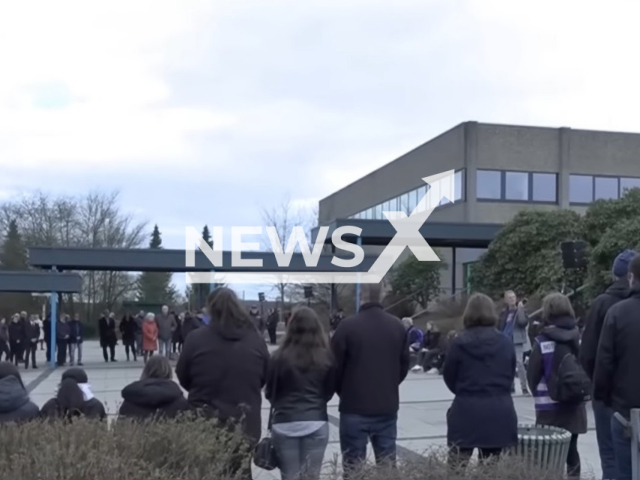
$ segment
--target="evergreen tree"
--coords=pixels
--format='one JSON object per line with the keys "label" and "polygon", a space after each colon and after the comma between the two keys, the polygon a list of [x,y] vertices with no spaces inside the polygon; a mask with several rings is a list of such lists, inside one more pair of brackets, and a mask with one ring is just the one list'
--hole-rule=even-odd
{"label": "evergreen tree", "polygon": [[0,254],[0,268],[7,270],[27,270],[27,253],[26,248],[19,233],[17,223],[15,220],[10,220],[9,227]]}
{"label": "evergreen tree", "polygon": [[[137,297],[139,302],[150,304],[170,304],[174,303],[177,296],[177,293],[171,282],[172,273],[168,272],[143,272],[138,279]],[[155,225],[151,237],[149,249],[162,249],[162,244],[161,234],[157,225]]]}
{"label": "evergreen tree", "polygon": [[[206,300],[210,292],[210,284],[197,284],[193,285],[194,301],[195,307],[199,310],[201,307],[206,305]],[[203,228],[201,236],[204,241],[213,249],[213,240],[211,236],[210,231],[206,224]],[[214,288],[221,285],[214,284]]]}

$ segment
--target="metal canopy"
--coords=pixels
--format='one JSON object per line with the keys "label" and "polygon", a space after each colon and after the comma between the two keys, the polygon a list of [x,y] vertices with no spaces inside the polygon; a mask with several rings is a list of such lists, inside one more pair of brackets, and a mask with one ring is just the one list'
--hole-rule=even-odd
{"label": "metal canopy", "polygon": [[[258,252],[252,251],[242,252],[242,259],[262,259],[263,267],[231,267],[232,252],[227,251],[223,252],[223,267],[215,267],[201,251],[195,250],[195,267],[186,267],[186,251],[166,249],[105,249],[36,247],[29,249],[29,264],[35,268],[48,269],[90,271],[124,271],[139,272],[146,271],[169,272],[208,272],[214,270],[218,272],[328,272],[340,273],[368,271],[378,257],[365,255],[364,259],[359,266],[352,268],[337,267],[331,263],[333,255],[322,254],[316,267],[306,267],[302,253],[293,253],[289,267],[279,267],[273,252]],[[353,257],[349,252],[340,251],[339,257],[349,259]]]}
{"label": "metal canopy", "polygon": [[0,271],[0,292],[12,292],[45,293],[55,292],[62,293],[80,293],[82,286],[82,280],[80,275],[76,273],[60,273],[36,271]]}
{"label": "metal canopy", "polygon": [[[429,244],[434,247],[486,248],[496,236],[503,226],[502,224],[434,222],[427,220],[421,228],[420,232]],[[388,244],[397,232],[391,223],[387,220],[337,219],[329,225],[329,232],[326,238],[326,243],[330,243],[332,233],[338,228],[345,226],[354,226],[362,229],[360,237],[361,245],[371,245],[384,246]],[[344,235],[343,240],[356,242],[357,237],[352,235]],[[318,226],[313,231],[313,238],[317,238]]]}

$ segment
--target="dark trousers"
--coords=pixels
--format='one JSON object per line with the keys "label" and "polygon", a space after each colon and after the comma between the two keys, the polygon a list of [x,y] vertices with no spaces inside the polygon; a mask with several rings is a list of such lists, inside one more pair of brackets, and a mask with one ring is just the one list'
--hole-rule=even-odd
{"label": "dark trousers", "polygon": [[439,348],[434,348],[424,353],[424,355],[421,360],[421,365],[425,372],[427,372],[433,368],[438,368],[438,363],[437,361],[440,356],[442,352]]}
{"label": "dark trousers", "polygon": [[26,346],[25,353],[25,367],[29,369],[29,363],[31,357],[31,364],[33,368],[36,368],[36,362],[37,342],[32,342]]}
{"label": "dark trousers", "polygon": [[[457,469],[466,469],[467,466],[473,454],[474,448],[463,448],[451,447],[449,451],[449,457],[448,462],[450,467]],[[503,450],[499,448],[478,448],[480,461],[484,463],[488,463],[493,460],[498,458]]]}
{"label": "dark trousers", "polygon": [[135,342],[128,342],[124,344],[126,357],[127,361],[131,360],[130,359],[130,351],[133,356],[134,361],[138,360],[137,359],[137,354],[136,349]]}
{"label": "dark trousers", "polygon": [[6,358],[5,359],[6,361],[10,361],[11,357],[11,353],[9,347],[8,342],[4,340],[0,340],[0,362],[2,359],[2,355],[4,354]]}
{"label": "dark trousers", "polygon": [[[109,345],[103,345],[102,347],[103,353],[103,357],[106,363],[107,362],[109,361],[109,358],[111,361],[115,361],[115,347],[114,343]],[[108,349],[110,354],[110,355],[110,359],[108,354]]]}
{"label": "dark trousers", "polygon": [[600,457],[601,466],[603,474],[602,478],[606,480],[610,479],[614,480],[618,478],[615,452],[613,442],[611,422],[613,415],[613,411],[603,403],[598,401],[593,401],[592,405],[595,423],[597,440]]}
{"label": "dark trousers", "polygon": [[58,339],[56,344],[57,354],[57,362],[58,366],[63,366],[66,362],[67,353],[68,345],[68,340],[64,339]]}
{"label": "dark trousers", "polygon": [[277,337],[276,332],[277,331],[276,327],[274,327],[268,329],[268,333],[271,345],[276,345],[277,341]]}
{"label": "dark trousers", "polygon": [[397,414],[380,416],[366,416],[342,413],[340,417],[340,441],[343,458],[343,469],[347,474],[366,460],[366,451],[368,440],[371,442],[377,464],[388,462],[394,467],[396,462]]}
{"label": "dark trousers", "polygon": [[617,476],[614,480],[632,480],[632,463],[631,440],[625,428],[616,418],[612,416],[611,421],[611,431],[617,466]]}
{"label": "dark trousers", "polygon": [[46,356],[47,362],[50,362],[51,360],[51,355],[52,347],[51,340],[48,338],[45,339],[46,349]]}
{"label": "dark trousers", "polygon": [[567,475],[569,479],[579,479],[581,471],[581,465],[580,458],[577,446],[578,438],[578,434],[572,434],[567,459]]}
{"label": "dark trousers", "polygon": [[174,354],[177,353],[181,353],[183,343],[180,341],[173,341],[172,344],[172,351]]}
{"label": "dark trousers", "polygon": [[11,356],[11,360],[16,366],[23,361],[23,346],[21,342],[15,342],[10,342]]}

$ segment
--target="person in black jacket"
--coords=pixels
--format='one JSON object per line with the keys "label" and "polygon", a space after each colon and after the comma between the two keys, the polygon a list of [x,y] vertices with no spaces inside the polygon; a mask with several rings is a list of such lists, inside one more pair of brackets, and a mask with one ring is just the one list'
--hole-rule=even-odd
{"label": "person in black jacket", "polygon": [[83,369],[76,367],[67,369],[62,375],[60,385],[56,396],[45,403],[41,411],[41,416],[47,418],[62,418],[70,420],[75,417],[82,416],[89,418],[104,420],[106,417],[106,412],[103,404],[94,396],[88,383],[88,378],[86,373]]}
{"label": "person in black jacket", "polygon": [[68,347],[71,334],[70,323],[70,316],[65,314],[61,316],[56,325],[56,333],[57,341],[56,339],[57,357],[57,365],[61,367],[66,365],[66,360]]}
{"label": "person in black jacket", "polygon": [[84,333],[84,326],[80,320],[80,316],[77,312],[69,324],[70,331],[69,346],[69,352],[70,366],[73,366],[76,361],[76,352],[77,354],[77,366],[83,366],[82,360]]}
{"label": "person in black jacket", "polygon": [[279,309],[273,309],[268,316],[267,321],[267,329],[271,345],[277,345],[277,327],[279,322],[279,318],[280,314]]}
{"label": "person in black jacket", "polygon": [[11,359],[16,366],[23,361],[23,355],[25,348],[27,337],[24,324],[20,321],[20,317],[18,314],[14,314],[8,328],[9,332],[10,347],[11,353]]}
{"label": "person in black jacket", "polygon": [[[115,315],[107,310],[105,310],[100,318],[98,323],[100,343],[102,349],[105,362],[109,362],[109,358],[112,362],[116,362],[115,355],[115,348],[117,341]],[[108,349],[110,353],[110,358],[108,354]]]}
{"label": "person in black jacket", "polygon": [[517,416],[511,394],[511,390],[515,376],[516,357],[511,341],[496,329],[498,317],[493,301],[484,294],[474,294],[469,299],[463,317],[464,329],[451,341],[443,369],[443,377],[446,385],[455,396],[447,415],[447,440],[450,450],[450,464],[464,469],[474,450],[478,448],[480,458],[485,461],[500,455],[502,450],[517,444]]}
{"label": "person in black jacket", "polygon": [[365,303],[361,305],[359,313],[342,321],[331,340],[331,347],[336,362],[337,378],[337,392],[340,398],[340,438],[344,471],[347,472],[365,460],[367,441],[371,441],[377,463],[387,462],[394,466],[396,459],[397,417],[399,406],[399,386],[406,377],[410,367],[410,354],[407,335],[404,327],[398,318],[385,312],[380,302],[380,284],[364,284],[363,289]]}
{"label": "person in black jacket", "polygon": [[615,413],[629,421],[631,409],[640,408],[640,382],[638,378],[638,368],[640,361],[640,255],[636,255],[632,260],[629,267],[630,292],[628,298],[617,303],[608,310],[602,330],[596,360],[594,376],[594,400],[602,402],[613,410],[614,416],[611,421],[611,430],[618,472],[615,480],[630,480],[632,475],[631,466],[631,440],[621,422],[616,418]]}
{"label": "person in black jacket", "polygon": [[50,316],[48,313],[43,322],[44,335],[44,339],[46,347],[46,356],[47,362],[48,364],[51,360],[52,345],[51,340],[51,323]]}
{"label": "person in black jacket", "polygon": [[574,404],[562,404],[551,399],[548,390],[548,386],[552,378],[557,375],[558,362],[554,361],[554,354],[557,349],[564,349],[565,354],[572,354],[577,357],[579,353],[579,331],[572,306],[570,300],[564,295],[560,293],[553,293],[546,296],[543,301],[543,318],[544,326],[535,341],[529,361],[527,376],[529,385],[534,395],[536,410],[536,424],[552,426],[566,430],[572,434],[567,459],[567,473],[569,479],[579,479],[581,470],[580,459],[577,447],[579,434],[587,433],[587,415],[584,403]]}
{"label": "person in black jacket", "polygon": [[[188,335],[176,367],[176,373],[181,386],[188,392],[189,405],[205,414],[218,418],[223,424],[228,421],[235,423],[241,420],[241,427],[250,445],[258,442],[261,432],[261,411],[262,397],[261,390],[265,383],[268,369],[269,355],[266,345],[254,326],[246,310],[232,290],[222,287],[214,290],[208,297],[208,311],[211,319],[209,325],[200,328],[197,335],[193,334]],[[247,479],[251,478],[250,457],[238,457],[238,464],[230,465],[230,469]]]}
{"label": "person in black jacket", "polygon": [[25,368],[29,369],[29,361],[31,357],[31,364],[33,369],[37,369],[36,360],[36,356],[39,338],[40,338],[40,328],[35,321],[35,317],[31,316],[26,325],[25,354]]}
{"label": "person in black jacket", "polygon": [[[635,255],[635,251],[625,250],[617,256],[613,263],[612,272],[614,283],[603,293],[594,300],[588,313],[582,338],[580,354],[580,361],[585,371],[593,382],[598,346],[606,314],[611,307],[629,296],[629,282],[627,278],[630,263]],[[592,403],[595,422],[597,439],[603,476],[606,479],[617,479],[616,459],[613,444],[613,440],[611,432],[611,420],[614,412],[602,402],[594,399]]]}
{"label": "person in black jacket", "polygon": [[119,410],[119,416],[134,419],[144,420],[152,418],[173,418],[188,410],[188,404],[178,384],[172,380],[173,372],[169,360],[163,356],[153,356],[147,361],[140,380],[134,382],[126,386],[122,391],[123,402]]}
{"label": "person in black jacket", "polygon": [[180,353],[182,349],[183,341],[182,327],[184,322],[184,314],[176,315],[174,311],[172,313],[176,319],[176,327],[172,334],[172,354]]}
{"label": "person in black jacket", "polygon": [[183,343],[185,343],[188,336],[191,332],[203,326],[204,325],[200,319],[195,315],[190,312],[186,312],[184,318],[182,325],[182,329]]}
{"label": "person in black jacket", "polygon": [[134,361],[137,361],[136,342],[136,323],[134,317],[128,313],[125,313],[120,323],[119,328],[121,335],[122,342],[124,346],[127,361],[130,361],[130,351],[133,356]]}
{"label": "person in black jacket", "polygon": [[39,409],[34,403],[30,401],[28,393],[25,388],[17,368],[12,364],[8,362],[0,362],[0,424],[11,422],[23,422],[37,419],[39,416]]}
{"label": "person in black jacket", "polygon": [[319,478],[326,448],[329,438],[327,403],[335,394],[335,367],[326,334],[315,312],[308,307],[301,307],[294,312],[281,347],[272,357],[265,393],[272,406],[271,433],[279,462],[278,466],[281,472],[282,480],[315,480]]}

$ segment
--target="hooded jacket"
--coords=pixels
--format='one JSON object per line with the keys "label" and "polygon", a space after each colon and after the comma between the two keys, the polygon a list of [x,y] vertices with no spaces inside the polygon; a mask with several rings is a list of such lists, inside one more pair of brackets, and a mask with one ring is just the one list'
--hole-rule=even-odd
{"label": "hooded jacket", "polygon": [[593,302],[587,316],[581,345],[580,358],[581,363],[586,373],[593,381],[593,377],[595,369],[598,346],[606,314],[611,307],[629,296],[629,285],[627,279],[625,278],[616,281],[602,294],[597,297]]}
{"label": "hooded jacket", "polygon": [[[104,405],[94,396],[88,383],[79,383],[71,379],[65,379],[63,375],[60,389],[56,397],[52,398],[43,405],[40,413],[42,417],[49,418],[68,418],[76,416],[83,416],[90,418],[104,420],[106,417],[106,411]],[[71,384],[75,382],[75,387],[80,390],[80,397],[74,406],[64,406],[68,401],[68,395],[66,391],[69,385],[65,385],[65,381]]]}
{"label": "hooded jacket", "polygon": [[182,334],[183,342],[186,341],[188,335],[193,331],[205,325],[203,323],[196,315],[186,315],[182,325]]}
{"label": "hooded jacket", "polygon": [[176,367],[176,373],[181,386],[188,392],[188,402],[192,408],[201,409],[204,414],[214,416],[224,422],[242,420],[242,429],[250,439],[257,442],[261,434],[261,419],[262,389],[266,383],[269,361],[269,354],[265,343],[256,330],[247,320],[237,323],[233,320],[222,324],[213,318],[210,324],[199,329],[197,335],[189,335],[186,339]]}
{"label": "hooded jacket", "polygon": [[34,403],[30,401],[29,396],[22,383],[19,379],[13,376],[8,376],[0,379],[0,423],[29,421],[38,418],[39,413],[39,409]]}
{"label": "hooded jacket", "polygon": [[123,402],[119,410],[119,415],[130,418],[143,419],[160,416],[168,418],[174,418],[179,414],[188,409],[188,404],[179,386],[173,381],[168,379],[154,378],[150,378],[134,382],[126,386],[122,391]]}
{"label": "hooded jacket", "polygon": [[158,339],[166,342],[172,340],[172,334],[176,327],[176,320],[174,315],[170,313],[165,314],[161,313],[155,317],[158,328]]}
{"label": "hooded jacket", "polygon": [[505,448],[517,444],[517,417],[511,394],[515,373],[516,359],[512,342],[493,327],[485,326],[469,327],[461,332],[451,341],[443,369],[443,377],[446,384],[455,397],[447,416],[447,436],[449,444],[462,448]]}
{"label": "hooded jacket", "polygon": [[[574,405],[558,404],[539,406],[540,399],[546,397],[538,394],[538,387],[543,378],[547,384],[549,380],[544,375],[544,361],[541,349],[541,342],[550,341],[568,346],[571,352],[577,356],[580,348],[580,335],[576,320],[571,317],[559,317],[550,319],[551,324],[544,327],[534,343],[528,366],[527,375],[529,387],[536,398],[536,423],[543,425],[553,426],[564,429],[573,434],[582,434],[587,432],[587,418],[585,404]],[[556,375],[558,366],[554,363],[551,368],[557,370],[552,370],[549,376]]]}
{"label": "hooded jacket", "polygon": [[630,292],[629,298],[619,302],[609,309],[602,329],[594,375],[594,399],[602,401],[628,419],[630,414],[630,409],[640,408],[640,385],[638,381],[638,367],[640,363],[640,286],[634,286]]}

